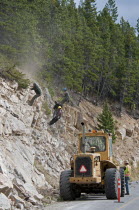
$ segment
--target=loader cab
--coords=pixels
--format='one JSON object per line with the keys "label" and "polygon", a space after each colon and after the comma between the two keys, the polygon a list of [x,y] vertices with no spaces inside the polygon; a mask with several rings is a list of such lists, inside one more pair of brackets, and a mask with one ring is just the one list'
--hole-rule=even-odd
{"label": "loader cab", "polygon": [[[85,133],[84,135],[80,134],[79,135],[79,153],[92,153],[92,152],[96,153],[100,153],[101,157],[101,161],[104,160],[112,160],[112,141],[109,135],[101,131],[97,131],[93,132]],[[94,148],[93,150],[91,149]]]}

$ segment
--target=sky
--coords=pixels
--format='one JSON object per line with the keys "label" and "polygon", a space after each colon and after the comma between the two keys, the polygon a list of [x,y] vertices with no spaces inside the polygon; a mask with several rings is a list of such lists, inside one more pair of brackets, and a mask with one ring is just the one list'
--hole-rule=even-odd
{"label": "sky", "polygon": [[[118,19],[119,21],[122,16],[123,16],[124,19],[129,22],[131,26],[136,27],[137,21],[137,20],[139,17],[139,0],[115,0],[116,5],[118,8],[118,15],[119,15]],[[108,0],[96,0],[96,3],[97,11],[99,11],[103,9]],[[77,6],[79,4],[80,0],[74,0]]]}

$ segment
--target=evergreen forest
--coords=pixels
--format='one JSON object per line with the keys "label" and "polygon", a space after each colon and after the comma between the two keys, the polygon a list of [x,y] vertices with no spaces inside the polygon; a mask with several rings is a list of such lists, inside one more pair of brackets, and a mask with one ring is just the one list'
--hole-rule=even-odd
{"label": "evergreen forest", "polygon": [[100,100],[109,99],[120,102],[121,106],[139,106],[139,20],[138,18],[136,28],[132,27],[123,17],[117,23],[118,9],[114,0],[109,0],[102,11],[98,12],[96,6],[96,0],[85,0],[77,7],[73,0],[0,0],[0,69],[4,60],[11,60],[16,65],[35,64],[43,80],[49,81],[54,79],[59,81],[67,87],[72,90],[79,92],[85,96],[91,96],[95,95],[98,101]]}

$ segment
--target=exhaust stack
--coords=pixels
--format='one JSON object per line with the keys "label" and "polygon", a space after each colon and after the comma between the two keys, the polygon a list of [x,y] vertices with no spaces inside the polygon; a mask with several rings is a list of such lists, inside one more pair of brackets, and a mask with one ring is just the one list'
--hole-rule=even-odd
{"label": "exhaust stack", "polygon": [[82,128],[82,137],[83,149],[83,153],[87,152],[85,150],[85,127],[84,122],[81,122]]}

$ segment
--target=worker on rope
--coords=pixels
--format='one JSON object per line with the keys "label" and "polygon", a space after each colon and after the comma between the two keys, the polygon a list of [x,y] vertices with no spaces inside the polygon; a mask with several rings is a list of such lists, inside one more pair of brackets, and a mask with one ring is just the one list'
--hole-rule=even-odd
{"label": "worker on rope", "polygon": [[53,118],[49,123],[49,125],[51,125],[55,123],[61,118],[62,114],[62,105],[56,102],[55,101],[54,109]]}
{"label": "worker on rope", "polygon": [[32,99],[31,100],[30,102],[29,100],[29,105],[32,106],[36,98],[39,98],[37,97],[41,96],[42,92],[41,89],[37,83],[33,83],[33,87],[32,85],[31,90],[34,90],[36,94],[37,95],[34,95]]}
{"label": "worker on rope", "polygon": [[64,93],[62,101],[59,103],[62,105],[65,103],[70,101],[70,97],[68,92],[67,89],[68,88],[63,88],[62,90]]}
{"label": "worker on rope", "polygon": [[70,101],[70,97],[68,92],[67,89],[68,88],[63,88],[62,90],[64,93],[62,100],[60,102],[56,102],[55,100],[55,104],[53,108],[54,109],[53,118],[49,123],[49,125],[51,125],[58,121],[61,117],[62,115],[62,108],[63,104]]}

